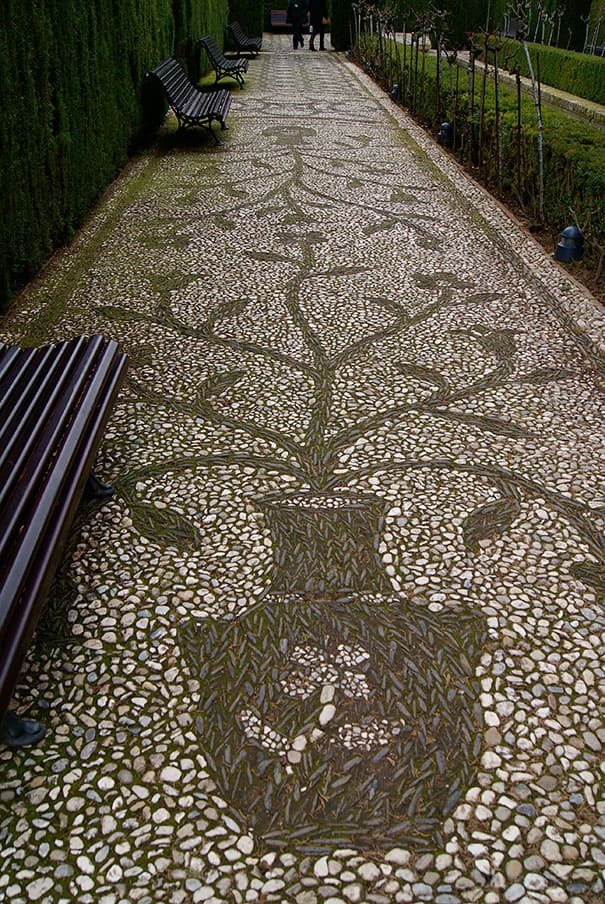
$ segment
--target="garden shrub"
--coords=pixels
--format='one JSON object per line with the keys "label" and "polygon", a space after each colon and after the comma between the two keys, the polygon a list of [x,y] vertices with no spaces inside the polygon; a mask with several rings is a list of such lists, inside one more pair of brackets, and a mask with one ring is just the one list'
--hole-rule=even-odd
{"label": "garden shrub", "polygon": [[257,0],[230,0],[229,5],[229,21],[238,21],[247,35],[251,37],[257,37],[263,34],[264,28],[264,9],[263,4]]}
{"label": "garden shrub", "polygon": [[[545,45],[527,43],[535,76],[538,71],[538,56],[539,64],[540,82],[566,92],[599,104],[605,104],[605,58],[599,56],[563,50]],[[519,41],[498,39],[501,46],[499,53],[500,65],[510,69],[519,63],[521,76],[530,77],[523,45]],[[483,35],[475,35],[476,46],[482,48],[485,40]],[[489,63],[494,60],[491,53]]]}

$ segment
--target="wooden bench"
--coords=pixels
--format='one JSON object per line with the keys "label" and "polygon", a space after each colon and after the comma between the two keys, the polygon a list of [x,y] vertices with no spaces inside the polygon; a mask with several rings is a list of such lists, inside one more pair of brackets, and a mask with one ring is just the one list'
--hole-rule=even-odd
{"label": "wooden bench", "polygon": [[214,121],[219,122],[222,130],[226,130],[226,119],[231,103],[231,93],[225,89],[202,91],[191,82],[181,65],[174,59],[167,59],[148,74],[159,81],[170,106],[175,114],[180,128],[184,129],[193,126],[198,126],[209,131],[217,144],[222,144],[212,127]]}
{"label": "wooden bench", "polygon": [[253,56],[259,55],[262,45],[262,37],[249,37],[244,31],[238,21],[235,21],[227,25],[236,47],[239,56],[242,53],[249,53]]}
{"label": "wooden bench", "polygon": [[247,71],[249,66],[249,59],[229,59],[220,52],[213,38],[209,35],[199,39],[200,43],[205,49],[209,60],[215,72],[215,84],[224,78],[234,78],[242,89],[244,84],[244,75]]}
{"label": "wooden bench", "polygon": [[[283,9],[274,9],[270,11],[270,22],[272,30],[292,29],[291,23],[286,22],[287,10]],[[306,20],[302,28],[302,33],[308,33],[309,29],[309,24]]]}
{"label": "wooden bench", "polygon": [[102,498],[113,494],[112,488],[93,477],[90,473],[105,427],[125,373],[126,359],[113,341],[94,335],[36,349],[0,346],[0,742],[14,747],[37,742],[45,732],[40,723],[19,718],[7,709],[29,643],[60,559],[74,516],[85,488]]}
{"label": "wooden bench", "polygon": [[278,29],[283,29],[289,27],[289,24],[286,20],[287,11],[284,9],[272,9],[270,12],[270,20],[271,28],[275,30]]}

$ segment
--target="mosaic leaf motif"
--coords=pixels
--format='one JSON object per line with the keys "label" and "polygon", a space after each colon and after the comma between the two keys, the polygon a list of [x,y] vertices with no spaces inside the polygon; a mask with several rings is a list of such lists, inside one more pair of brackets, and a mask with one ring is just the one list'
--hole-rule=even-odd
{"label": "mosaic leaf motif", "polygon": [[508,329],[499,329],[486,332],[479,338],[479,342],[486,350],[494,353],[497,358],[502,359],[508,359],[513,357],[517,350],[515,339],[515,331]]}
{"label": "mosaic leaf motif", "polygon": [[574,576],[584,583],[595,588],[599,594],[605,594],[605,564],[578,563],[573,565],[570,570]]}
{"label": "mosaic leaf motif", "polygon": [[230,388],[237,384],[243,375],[243,371],[233,371],[226,373],[221,373],[214,375],[206,380],[199,389],[198,395],[198,399],[200,403],[206,400],[212,396],[216,397],[220,395]]}
{"label": "mosaic leaf motif", "polygon": [[130,507],[131,516],[134,528],[141,534],[166,545],[172,545],[184,552],[190,552],[201,547],[201,535],[197,527],[189,520],[179,513],[168,507],[164,508],[159,508],[153,504],[134,501]]}
{"label": "mosaic leaf motif", "polygon": [[465,518],[462,525],[463,537],[466,548],[472,552],[477,552],[480,547],[480,540],[491,539],[503,535],[512,525],[515,519],[519,516],[521,509],[519,501],[514,497],[506,497],[506,498],[486,503],[478,507]]}
{"label": "mosaic leaf motif", "polygon": [[431,384],[444,389],[449,385],[447,379],[439,373],[436,369],[416,364],[405,362],[397,362],[396,368],[401,374],[409,376],[423,382]]}
{"label": "mosaic leaf motif", "polygon": [[473,415],[455,411],[448,409],[436,409],[432,412],[437,416],[468,424],[497,435],[512,437],[528,437],[532,434],[523,428],[511,423],[495,417]]}
{"label": "mosaic leaf motif", "polygon": [[535,369],[525,374],[520,374],[518,378],[519,382],[529,384],[540,385],[555,381],[570,379],[576,376],[575,372],[563,367],[545,367]]}

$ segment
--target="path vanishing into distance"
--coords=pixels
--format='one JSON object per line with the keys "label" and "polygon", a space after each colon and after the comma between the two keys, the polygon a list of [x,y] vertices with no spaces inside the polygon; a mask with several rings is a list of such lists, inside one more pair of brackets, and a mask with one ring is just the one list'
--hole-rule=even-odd
{"label": "path vanishing into distance", "polygon": [[129,376],[102,445],[97,474],[115,485],[115,497],[100,507],[83,508],[16,693],[15,707],[47,723],[47,736],[37,747],[0,751],[0,899],[12,902],[291,902],[295,904],[564,902],[588,904],[605,901],[605,661],[604,311],[455,162],[341,54],[291,50],[291,37],[268,35],[241,91],[235,87],[225,146],[215,147],[204,133],[178,138],[172,121],[154,149],[131,163],[75,240],[24,293],[0,326],[1,341],[33,345],[98,332],[116,339],[130,358]]}

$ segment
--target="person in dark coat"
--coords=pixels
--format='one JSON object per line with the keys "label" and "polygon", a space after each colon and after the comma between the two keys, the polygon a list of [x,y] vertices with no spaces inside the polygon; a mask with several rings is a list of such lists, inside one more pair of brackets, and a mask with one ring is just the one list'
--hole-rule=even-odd
{"label": "person in dark coat", "polygon": [[308,8],[307,4],[307,0],[289,0],[286,17],[286,22],[292,23],[293,44],[293,48],[297,49],[298,45],[304,48],[304,42],[302,34],[303,28],[307,21]]}
{"label": "person in dark coat", "polygon": [[309,0],[310,28],[309,50],[315,50],[314,41],[315,37],[319,35],[319,49],[324,51],[324,37],[325,21],[328,15],[326,0]]}

